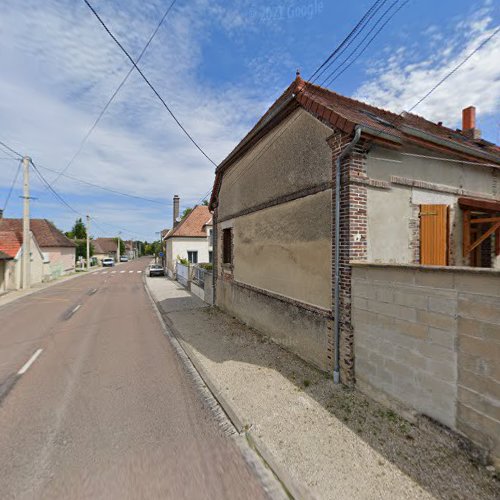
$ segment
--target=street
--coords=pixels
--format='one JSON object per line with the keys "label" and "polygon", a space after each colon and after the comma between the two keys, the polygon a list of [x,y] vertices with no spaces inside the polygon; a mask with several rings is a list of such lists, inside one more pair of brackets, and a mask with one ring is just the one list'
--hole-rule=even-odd
{"label": "street", "polygon": [[148,263],[147,257],[60,283],[0,308],[0,488],[2,499],[48,498],[266,498],[266,492],[234,441],[223,434],[210,409],[203,401],[165,334],[143,286],[143,274]]}

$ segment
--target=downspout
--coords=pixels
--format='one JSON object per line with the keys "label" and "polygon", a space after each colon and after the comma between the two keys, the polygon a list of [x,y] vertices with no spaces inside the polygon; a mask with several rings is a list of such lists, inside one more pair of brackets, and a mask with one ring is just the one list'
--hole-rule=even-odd
{"label": "downspout", "polygon": [[340,383],[340,320],[339,316],[340,312],[340,299],[339,295],[340,289],[340,279],[339,275],[340,265],[340,213],[341,173],[341,162],[352,150],[359,141],[361,134],[361,128],[358,124],[355,129],[355,134],[353,139],[340,153],[336,160],[336,173],[335,196],[335,249],[334,261],[335,275],[335,293],[334,316],[335,352],[334,375],[334,384]]}

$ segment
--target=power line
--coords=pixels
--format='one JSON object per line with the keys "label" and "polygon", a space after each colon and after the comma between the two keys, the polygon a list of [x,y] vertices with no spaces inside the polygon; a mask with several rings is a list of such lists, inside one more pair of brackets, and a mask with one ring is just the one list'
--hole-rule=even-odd
{"label": "power line", "polygon": [[20,158],[24,157],[23,156],[23,155],[12,148],[5,143],[1,141],[0,140],[0,145],[1,145],[9,151],[16,155]]}
{"label": "power line", "polygon": [[[57,182],[62,175],[66,172],[83,149],[84,146],[91,135],[106,112],[110,105],[121,89],[123,87],[134,70],[134,66],[132,66],[113,93],[84,137],[80,143],[79,147],[65,167],[61,170],[52,182],[52,186]],[[155,29],[152,33],[137,59],[137,63],[141,60],[149,46],[176,2],[176,0],[173,0],[163,15]]]}
{"label": "power line", "polygon": [[[61,176],[89,186],[103,190],[114,194],[123,196],[148,202],[158,204],[165,206],[166,205],[162,202],[144,197],[123,192],[102,186],[68,174],[59,173]],[[59,172],[55,170],[38,164],[38,167],[43,169],[55,173]],[[54,183],[52,181],[52,186]]]}
{"label": "power line", "polygon": [[323,64],[324,68],[317,75],[315,79],[309,78],[309,82],[313,83],[319,79],[338,59],[354,42],[358,38],[374,17],[387,1],[388,0],[384,0],[380,3],[381,0],[374,1],[374,3],[342,43],[330,56]]}
{"label": "power line", "polygon": [[[273,144],[275,140],[279,139],[288,128],[288,127],[292,125],[298,117],[298,114],[294,119],[290,121],[284,129],[280,132],[275,134],[275,136],[270,142],[267,147],[262,150],[259,155],[254,158],[232,181],[228,186],[232,186],[245,172],[248,168],[264,154]],[[406,2],[402,4],[375,34],[370,41],[363,51],[366,50],[367,47],[380,32],[381,30],[392,18],[409,0],[406,0]],[[304,92],[309,87],[313,84],[309,80],[300,92]],[[398,0],[391,5],[391,7],[382,14],[381,18],[383,18],[386,14],[394,5]],[[365,18],[370,11],[374,8],[377,2],[375,2],[364,17]],[[368,23],[365,23],[362,27],[360,33],[366,28]],[[318,92],[319,88],[312,90],[313,96]],[[374,27],[370,31],[367,36],[371,33],[378,23],[378,20]],[[361,43],[367,38],[365,37]],[[379,8],[384,4],[382,3]]]}
{"label": "power line", "polygon": [[17,181],[21,167],[22,163],[22,160],[19,160],[19,161],[15,176],[10,187],[3,209],[4,213],[6,209],[11,196],[15,185]]}
{"label": "power line", "polygon": [[326,80],[326,85],[330,85],[335,81],[357,61],[384,28],[393,18],[410,0],[406,0],[394,11],[389,16],[358,54],[341,70],[343,64],[348,61],[349,57],[351,57],[364,42],[377,26],[398,2],[398,1],[393,2],[380,17],[372,28],[346,59],[334,70],[330,74],[324,81],[323,84]]}
{"label": "power line", "polygon": [[[340,51],[348,42],[358,31],[362,25],[361,32],[364,28],[365,20],[371,13],[376,6],[381,0],[376,0],[370,8],[346,37],[318,68],[314,72],[308,79],[311,83],[312,82],[318,79],[328,67],[334,57],[341,51],[339,56],[344,50]],[[357,33],[353,40],[355,40],[358,35]],[[384,0],[384,2],[388,0]]]}
{"label": "power line", "polygon": [[124,47],[110,30],[89,2],[88,0],[83,0],[88,7],[109,35],[122,51],[130,61],[134,67],[146,83],[148,85],[177,124],[198,150],[215,166],[217,167],[217,165],[208,155],[195,140],[177,118],[171,109],[156,89],[147,78]]}
{"label": "power line", "polygon": [[412,106],[408,112],[412,111],[428,97],[440,86],[459,69],[476,53],[483,47],[500,31],[500,26],[496,30],[479,45],[467,56],[457,65],[433,87],[418,101]]}

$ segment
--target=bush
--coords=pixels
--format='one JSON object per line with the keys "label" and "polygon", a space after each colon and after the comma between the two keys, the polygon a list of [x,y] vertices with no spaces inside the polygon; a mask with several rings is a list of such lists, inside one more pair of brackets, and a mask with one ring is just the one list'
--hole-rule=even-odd
{"label": "bush", "polygon": [[213,264],[209,263],[202,263],[198,265],[200,266],[199,267],[204,269],[208,271],[212,270],[213,268]]}

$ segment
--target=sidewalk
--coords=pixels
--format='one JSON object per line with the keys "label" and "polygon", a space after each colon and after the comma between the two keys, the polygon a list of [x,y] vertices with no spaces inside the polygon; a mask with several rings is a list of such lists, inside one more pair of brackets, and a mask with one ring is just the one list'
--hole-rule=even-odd
{"label": "sidewalk", "polygon": [[179,283],[166,279],[146,278],[146,282],[166,321],[181,339],[227,402],[247,427],[251,426],[253,430],[270,451],[275,459],[296,481],[305,485],[319,499],[349,498],[362,499],[497,498],[499,483],[487,469],[473,465],[455,437],[422,417],[415,426],[357,391],[336,386],[322,373],[231,317],[207,305],[184,289]]}
{"label": "sidewalk", "polygon": [[103,268],[96,266],[89,271],[85,271],[75,272],[69,275],[66,275],[54,280],[48,282],[35,284],[30,289],[24,290],[17,290],[9,291],[1,295],[0,296],[0,307],[1,307],[23,297],[33,294],[50,287],[81,276],[84,276]]}

